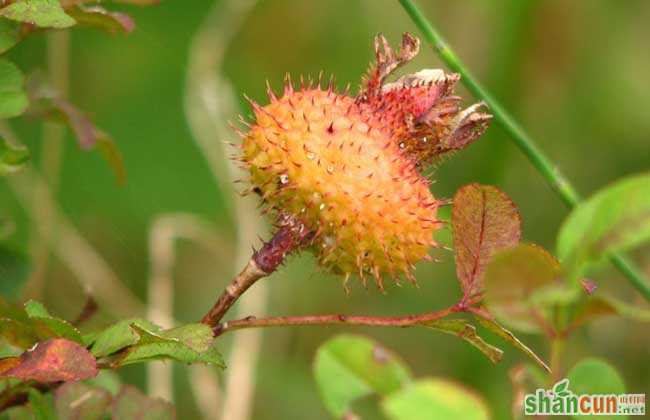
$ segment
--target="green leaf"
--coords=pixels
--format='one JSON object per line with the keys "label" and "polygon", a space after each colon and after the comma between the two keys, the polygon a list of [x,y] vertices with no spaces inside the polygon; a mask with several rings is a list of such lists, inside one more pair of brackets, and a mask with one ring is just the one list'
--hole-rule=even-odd
{"label": "green leaf", "polygon": [[28,343],[51,338],[65,338],[76,342],[82,344],[83,340],[79,331],[67,321],[52,316],[39,301],[30,300],[26,302],[22,311],[9,305],[5,304],[0,310],[0,316],[5,317],[0,319],[0,330],[4,336],[17,345],[23,348],[29,347]]}
{"label": "green leaf", "polygon": [[561,272],[561,268],[559,262],[543,248],[533,244],[521,244],[513,248],[502,251],[496,254],[488,264],[485,273],[485,304],[493,315],[501,322],[512,328],[529,333],[541,331],[540,317],[544,317],[546,308],[536,304],[533,294],[556,284]]}
{"label": "green leaf", "polygon": [[520,340],[511,332],[494,320],[474,314],[475,318],[482,326],[499,336],[503,339],[508,342],[528,356],[530,358],[537,364],[548,372],[550,372],[550,369],[546,363],[533,351]]}
{"label": "green leaf", "polygon": [[62,319],[51,316],[41,303],[33,300],[31,300],[25,303],[25,310],[31,322],[31,325],[36,335],[43,339],[59,337],[74,341],[80,344],[84,343],[83,339],[79,330],[66,321]]}
{"label": "green leaf", "polygon": [[36,317],[51,317],[51,316],[45,307],[42,303],[34,300],[28,300],[24,305],[26,314],[31,318]]}
{"label": "green leaf", "polygon": [[[27,280],[31,271],[29,261],[25,255],[0,246],[0,296],[11,301],[17,299],[23,286]],[[2,167],[0,162],[0,168]]]}
{"label": "green leaf", "polygon": [[426,379],[417,382],[387,397],[381,404],[383,412],[391,420],[445,420],[452,419],[475,420],[486,420],[490,418],[489,412],[485,401],[475,393],[459,385],[444,379]]}
{"label": "green leaf", "polygon": [[15,64],[5,59],[0,58],[0,119],[5,118],[9,118],[17,116],[24,112],[28,105],[28,97],[24,90],[24,76]]}
{"label": "green leaf", "polygon": [[19,42],[20,38],[20,26],[18,23],[8,20],[0,19],[0,54],[4,53],[10,49]]}
{"label": "green leaf", "polygon": [[374,394],[386,395],[399,389],[411,381],[411,377],[408,367],[393,353],[371,339],[361,336],[344,334],[334,337],[320,346],[317,352],[314,364],[314,374],[320,393],[325,405],[332,415],[338,418],[351,411],[351,406],[354,401],[362,397]]}
{"label": "green leaf", "polygon": [[557,247],[558,255],[568,268],[571,275],[579,275],[583,267],[590,263],[598,262],[611,253],[630,249],[650,239],[650,174],[646,173],[625,178],[601,190],[587,200],[578,205],[564,222],[559,233]]}
{"label": "green leaf", "polygon": [[457,275],[463,291],[466,296],[471,296],[483,291],[483,276],[485,267],[496,252],[515,246],[519,242],[521,235],[521,220],[517,207],[504,192],[495,187],[477,184],[470,184],[459,189],[453,198],[452,219],[452,226],[454,239],[455,257]]}
{"label": "green leaf", "polygon": [[27,23],[46,28],[64,28],[72,26],[76,23],[74,19],[69,16],[65,13],[58,0],[16,0],[15,2],[1,9],[0,10],[0,15],[12,20]]}
{"label": "green leaf", "polygon": [[107,410],[112,400],[111,396],[106,390],[88,385],[80,382],[68,382],[56,389],[54,397],[54,402],[58,419],[63,420],[83,419],[86,420],[99,420],[104,419]]}
{"label": "green leaf", "polygon": [[205,363],[224,368],[225,366],[221,355],[215,347],[212,330],[209,326],[200,323],[196,324],[190,324],[173,329],[158,332],[147,330],[135,324],[130,325],[140,338],[137,343],[127,348],[122,356],[115,363],[116,367],[155,360],[170,359],[185,363]]}
{"label": "green leaf", "polygon": [[124,348],[137,343],[140,337],[132,327],[133,324],[146,330],[157,332],[161,328],[146,320],[137,318],[133,318],[120,321],[110,326],[104,330],[89,337],[84,337],[84,344],[90,347],[92,354],[98,358],[110,355]]}
{"label": "green leaf", "polygon": [[176,418],[174,407],[169,403],[161,399],[155,399],[147,397],[135,387],[128,385],[123,387],[113,402],[111,408],[111,418],[115,420],[129,420],[133,419],[146,420],[172,420]]}
{"label": "green leaf", "polygon": [[0,137],[0,176],[5,176],[17,172],[22,169],[30,159],[30,153],[28,149],[21,145],[15,145]]}
{"label": "green leaf", "polygon": [[[587,358],[582,360],[571,369],[566,377],[569,379],[571,389],[576,395],[585,394],[616,394],[625,393],[625,385],[620,375],[615,368],[603,360],[595,358]],[[598,416],[599,419],[609,419],[613,420],[618,419],[624,419],[628,416]],[[594,417],[590,416],[574,416],[574,418],[581,419],[590,419]]]}
{"label": "green leaf", "polygon": [[486,342],[477,334],[475,326],[468,322],[462,319],[452,319],[450,320],[442,319],[435,321],[427,322],[424,326],[449,334],[458,336],[469,343],[483,353],[492,363],[498,363],[502,358],[503,354],[502,350]]}

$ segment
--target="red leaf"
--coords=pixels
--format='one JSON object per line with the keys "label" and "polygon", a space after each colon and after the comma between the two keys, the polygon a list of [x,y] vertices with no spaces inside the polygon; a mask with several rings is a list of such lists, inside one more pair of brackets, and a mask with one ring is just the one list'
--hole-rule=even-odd
{"label": "red leaf", "polygon": [[97,368],[95,359],[88,350],[76,343],[65,339],[57,338],[38,343],[34,348],[23,353],[17,365],[3,372],[1,376],[18,378],[25,381],[30,380],[41,382],[76,381],[92,378],[97,375]]}
{"label": "red leaf", "polygon": [[519,242],[521,235],[521,219],[516,206],[505,193],[495,187],[477,184],[470,184],[459,189],[453,198],[452,221],[457,275],[465,297],[470,297],[481,292],[483,288],[483,277],[485,266],[497,251],[514,246]]}

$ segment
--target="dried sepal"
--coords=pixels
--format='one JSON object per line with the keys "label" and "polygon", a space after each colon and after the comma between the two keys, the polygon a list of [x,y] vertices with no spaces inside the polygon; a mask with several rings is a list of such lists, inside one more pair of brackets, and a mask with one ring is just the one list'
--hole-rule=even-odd
{"label": "dried sepal", "polygon": [[387,40],[382,34],[378,34],[375,38],[374,43],[376,62],[369,71],[365,81],[365,88],[360,97],[368,99],[380,93],[382,85],[386,77],[387,77],[399,67],[412,60],[419,53],[420,43],[419,39],[408,33],[403,33],[401,48],[396,53],[391,47]]}

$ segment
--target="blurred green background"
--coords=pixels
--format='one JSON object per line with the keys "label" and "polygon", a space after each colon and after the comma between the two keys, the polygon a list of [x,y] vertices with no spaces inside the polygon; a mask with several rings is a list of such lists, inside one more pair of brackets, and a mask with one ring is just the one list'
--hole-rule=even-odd
{"label": "blurred green background", "polygon": [[[237,228],[242,222],[225,211],[232,192],[214,182],[209,166],[193,138],[184,106],[189,53],[195,34],[216,2],[201,0],[165,1],[153,7],[120,7],[132,15],[138,26],[132,35],[113,37],[88,28],[71,31],[70,100],[95,118],[97,125],[112,135],[124,156],[129,181],[120,187],[99,154],[82,152],[68,132],[57,202],[65,214],[115,271],[121,281],[145,302],[150,274],[149,232],[158,215],[179,212],[195,214],[215,224],[220,246],[207,247],[188,241],[179,242],[174,267],[174,316],[180,323],[199,319],[235,269]],[[524,1],[437,1],[418,2],[471,70],[501,100],[584,195],[620,177],[650,168],[650,50],[650,2],[642,0]],[[334,76],[340,89],[350,82],[355,90],[372,57],[372,36],[381,31],[395,44],[403,31],[417,32],[396,0],[349,1],[259,0],[243,18],[225,47],[222,77],[231,83],[243,115],[250,113],[241,95],[265,102],[265,79],[279,91],[285,73]],[[398,352],[412,367],[417,376],[443,376],[457,380],[485,396],[496,419],[510,417],[511,391],[507,371],[525,357],[506,344],[504,361],[496,366],[459,339],[423,329],[305,328],[264,330],[258,362],[253,371],[254,392],[250,400],[250,417],[255,419],[328,418],[312,377],[311,366],[316,346],[341,330],[368,334]],[[386,295],[354,285],[347,297],[338,278],[320,273],[309,254],[291,258],[287,265],[264,282],[269,286],[267,314],[355,313],[362,314],[408,314],[447,306],[460,296],[450,253],[441,251],[441,264],[421,264],[417,271],[420,288],[388,286]],[[505,190],[521,208],[526,239],[554,250],[555,235],[568,210],[496,125],[479,141],[436,169],[432,191],[438,197],[450,197],[457,188],[469,182],[491,183]],[[620,320],[606,320],[579,331],[567,344],[567,366],[586,355],[603,356],[620,370],[631,392],[650,392],[649,327]],[[53,256],[45,269],[43,286],[32,289],[56,314],[73,319],[84,302],[84,290],[71,270]],[[0,216],[15,221],[16,230],[7,243],[27,253],[35,227],[4,181],[0,185]],[[31,36],[8,54],[23,69],[46,69],[46,37]],[[179,419],[200,416],[189,386],[185,367],[175,366],[174,384]],[[23,142],[33,151],[36,165],[40,159],[42,123],[24,118],[10,122]],[[594,279],[630,302],[642,302],[621,276],[609,267]],[[405,72],[444,66],[427,46]],[[140,366],[121,370],[124,379],[145,388],[145,368]],[[540,354],[548,357],[547,343],[533,336],[522,336]],[[650,276],[650,254],[645,247],[633,255]],[[99,320],[129,316],[104,307]],[[214,133],[212,141],[238,141],[234,133],[224,139]],[[224,337],[222,348],[228,350],[235,334]],[[214,39],[215,50],[222,47],[225,40]],[[234,352],[250,352],[253,348],[237,347]],[[371,401],[360,404],[371,412]],[[459,94],[472,101],[462,87]]]}

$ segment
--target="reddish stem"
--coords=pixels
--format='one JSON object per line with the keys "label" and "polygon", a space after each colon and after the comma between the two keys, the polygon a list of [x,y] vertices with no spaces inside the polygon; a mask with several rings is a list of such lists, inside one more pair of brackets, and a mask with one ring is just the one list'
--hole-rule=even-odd
{"label": "reddish stem", "polygon": [[259,279],[267,276],[276,270],[288,254],[297,250],[309,242],[312,236],[311,232],[300,222],[291,215],[280,215],[278,219],[278,228],[272,239],[265,243],[260,250],[255,251],[251,259],[243,270],[239,273],[228,287],[224,290],[208,313],[200,321],[214,328],[241,295]]}
{"label": "reddish stem", "polygon": [[420,314],[391,317],[369,316],[357,316],[337,314],[323,315],[293,316],[286,316],[262,318],[249,317],[237,320],[221,323],[214,328],[214,335],[218,336],[230,331],[249,328],[314,325],[358,325],[376,327],[410,327],[423,324],[441,319],[451,314],[464,311],[460,306],[455,305],[448,308],[438,311]]}

